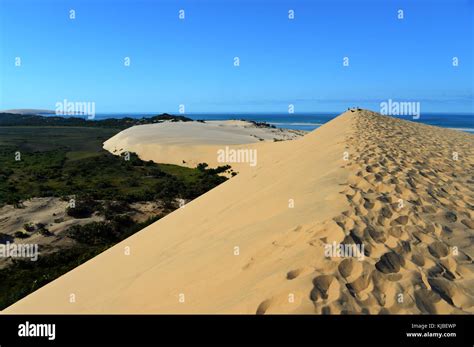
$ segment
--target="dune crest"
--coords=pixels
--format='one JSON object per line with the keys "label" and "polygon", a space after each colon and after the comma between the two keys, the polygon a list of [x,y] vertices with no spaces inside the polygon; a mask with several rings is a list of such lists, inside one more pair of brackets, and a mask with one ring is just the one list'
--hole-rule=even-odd
{"label": "dune crest", "polygon": [[[298,141],[259,144],[259,161],[256,167],[242,172],[235,177],[6,309],[6,313],[329,313],[474,313],[473,221],[474,215],[474,136],[467,134],[386,117],[367,111],[348,111]],[[356,245],[363,249],[362,257],[324,256],[328,244]],[[71,293],[76,302],[70,303]],[[126,246],[131,255],[124,254]]]}
{"label": "dune crest", "polygon": [[111,138],[104,143],[104,148],[113,154],[119,154],[125,151],[138,153],[142,160],[151,160],[158,163],[173,164],[190,167],[195,167],[200,163],[206,163],[213,167],[229,164],[235,170],[240,172],[249,168],[249,162],[219,160],[218,152],[226,149],[237,150],[257,150],[271,142],[276,141],[295,140],[305,135],[305,131],[287,129],[273,128],[269,126],[241,120],[226,120],[228,121],[184,122],[165,122],[158,124],[151,124],[136,126],[126,129]]}

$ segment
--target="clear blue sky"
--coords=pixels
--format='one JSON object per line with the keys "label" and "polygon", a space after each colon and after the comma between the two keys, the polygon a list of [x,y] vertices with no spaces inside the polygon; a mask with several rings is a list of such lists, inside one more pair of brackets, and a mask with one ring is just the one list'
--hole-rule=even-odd
{"label": "clear blue sky", "polygon": [[[350,106],[377,108],[380,102],[389,99],[421,102],[422,112],[474,112],[473,86],[473,23],[474,1],[468,0],[373,0],[369,1],[307,0],[267,1],[260,0],[128,1],[120,0],[0,0],[0,109],[17,108],[55,108],[55,103],[63,100],[96,102],[96,112],[177,112],[179,104],[184,104],[187,112],[286,112],[289,103],[294,104],[296,112],[340,111]],[[69,20],[69,9],[76,10],[76,20]],[[179,9],[185,9],[185,20],[178,20]],[[404,10],[404,20],[397,19],[397,9]],[[452,67],[452,57],[459,57],[459,67]],[[288,20],[289,9],[295,10],[295,20]],[[126,56],[131,58],[131,67],[125,67],[123,63]],[[238,55],[241,67],[233,67],[233,59]],[[349,67],[343,67],[342,58],[349,57]],[[15,57],[21,57],[21,67],[15,67]]]}

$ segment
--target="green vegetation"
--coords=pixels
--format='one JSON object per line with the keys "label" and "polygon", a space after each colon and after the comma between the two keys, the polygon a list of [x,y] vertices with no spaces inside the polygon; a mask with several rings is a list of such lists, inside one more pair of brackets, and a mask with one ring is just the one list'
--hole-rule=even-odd
{"label": "green vegetation", "polygon": [[22,231],[18,231],[14,233],[14,237],[16,238],[20,238],[22,239],[30,237],[30,234],[26,233],[28,232]]}
{"label": "green vegetation", "polygon": [[13,151],[11,159],[15,151],[26,152],[39,152],[50,151],[56,149],[62,149],[68,151],[70,156],[75,157],[82,155],[95,155],[102,151],[102,143],[119,132],[121,129],[107,128],[79,127],[64,127],[42,126],[35,127],[29,126],[0,126],[0,147],[5,149],[5,147],[9,148]]}
{"label": "green vegetation", "polygon": [[62,143],[58,142],[52,150],[39,152],[19,151],[20,160],[15,160],[18,150],[11,146],[0,146],[0,204],[17,204],[22,200],[34,197],[61,197],[74,195],[78,197],[86,196],[94,200],[117,200],[129,202],[148,201],[157,199],[174,198],[193,199],[223,182],[225,178],[218,175],[229,167],[214,169],[192,169],[173,165],[157,164],[140,160],[135,154],[131,153],[128,161],[125,156],[117,157],[103,150],[85,152],[79,157],[70,155],[79,152],[68,148],[83,147],[82,141],[76,145],[64,138]]}
{"label": "green vegetation", "polygon": [[121,129],[121,130],[136,125],[159,123],[165,121],[171,121],[175,122],[180,121],[193,121],[189,117],[172,115],[165,113],[164,114],[140,119],[127,117],[118,119],[111,118],[100,120],[91,120],[77,117],[61,116],[50,116],[28,115],[5,113],[0,113],[0,126],[41,126],[92,127],[97,128],[101,127]]}
{"label": "green vegetation", "polygon": [[[133,152],[128,156],[115,156],[102,149],[102,143],[124,128],[142,122],[158,122],[171,116],[172,121],[188,121],[174,116],[164,115],[145,120],[124,119],[92,122],[77,118],[26,116],[0,114],[0,205],[11,204],[18,208],[22,208],[22,201],[35,197],[57,197],[69,200],[74,197],[75,206],[67,208],[66,213],[75,218],[85,218],[97,213],[105,217],[105,221],[72,226],[63,233],[76,241],[74,245],[41,255],[35,263],[28,260],[13,260],[13,264],[0,270],[0,310],[10,305],[30,293],[102,252],[177,208],[175,202],[177,198],[192,200],[223,182],[227,179],[219,174],[231,169],[227,166],[211,169],[204,162],[195,169],[142,161]],[[163,207],[162,213],[142,223],[135,222],[129,215],[131,202],[159,201]],[[14,242],[14,238],[27,238],[36,232],[46,237],[54,235],[42,224],[25,223],[23,229],[10,234],[0,233],[0,243]]]}
{"label": "green vegetation", "polygon": [[117,215],[107,221],[101,222],[94,222],[84,225],[76,225],[68,229],[68,236],[84,245],[95,246],[111,246],[120,241],[130,236],[144,227],[163,217],[166,214],[161,214],[149,219],[143,223],[135,223],[128,215]]}

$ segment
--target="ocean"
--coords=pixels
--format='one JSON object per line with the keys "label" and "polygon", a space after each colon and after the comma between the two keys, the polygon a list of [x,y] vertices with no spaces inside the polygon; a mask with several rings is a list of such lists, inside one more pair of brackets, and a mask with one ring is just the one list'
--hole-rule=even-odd
{"label": "ocean", "polygon": [[[280,128],[284,128],[309,131],[313,130],[325,123],[336,117],[340,113],[327,113],[282,114],[242,114],[238,113],[216,114],[205,114],[201,113],[187,114],[183,115],[195,120],[218,120],[241,119],[251,120],[259,122],[265,122]],[[410,116],[393,116],[395,117],[421,123],[468,132],[474,134],[474,114],[443,114],[427,113],[421,115],[419,119],[415,120]],[[143,112],[141,113],[136,112],[132,113],[102,113],[96,114],[95,119],[120,118],[128,117],[135,118],[149,117],[161,114],[163,112]]]}

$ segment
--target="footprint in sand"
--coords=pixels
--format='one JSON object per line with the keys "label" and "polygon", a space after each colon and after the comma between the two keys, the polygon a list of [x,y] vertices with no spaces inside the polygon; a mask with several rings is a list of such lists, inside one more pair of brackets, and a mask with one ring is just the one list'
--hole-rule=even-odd
{"label": "footprint in sand", "polygon": [[338,267],[338,270],[341,275],[345,278],[347,282],[351,282],[358,278],[362,274],[363,268],[361,261],[356,260],[352,258],[349,258],[342,260]]}
{"label": "footprint in sand", "polygon": [[309,267],[302,267],[290,271],[286,274],[286,278],[289,280],[295,279],[296,278],[302,275],[307,274],[313,271],[313,268]]}
{"label": "footprint in sand", "polygon": [[338,280],[332,275],[320,275],[313,280],[314,287],[310,294],[311,301],[315,301],[326,300],[331,301],[335,300],[339,297],[340,293],[340,284]]}
{"label": "footprint in sand", "polygon": [[437,258],[443,258],[447,256],[449,252],[449,250],[447,246],[443,243],[439,241],[434,241],[436,242],[431,243],[428,247],[430,254]]}
{"label": "footprint in sand", "polygon": [[260,304],[257,309],[256,314],[265,314],[272,304],[272,299],[267,299]]}
{"label": "footprint in sand", "polygon": [[381,256],[379,260],[375,265],[376,269],[381,272],[386,274],[393,273],[398,273],[403,265],[405,264],[405,261],[403,257],[398,254],[394,252],[388,252]]}

